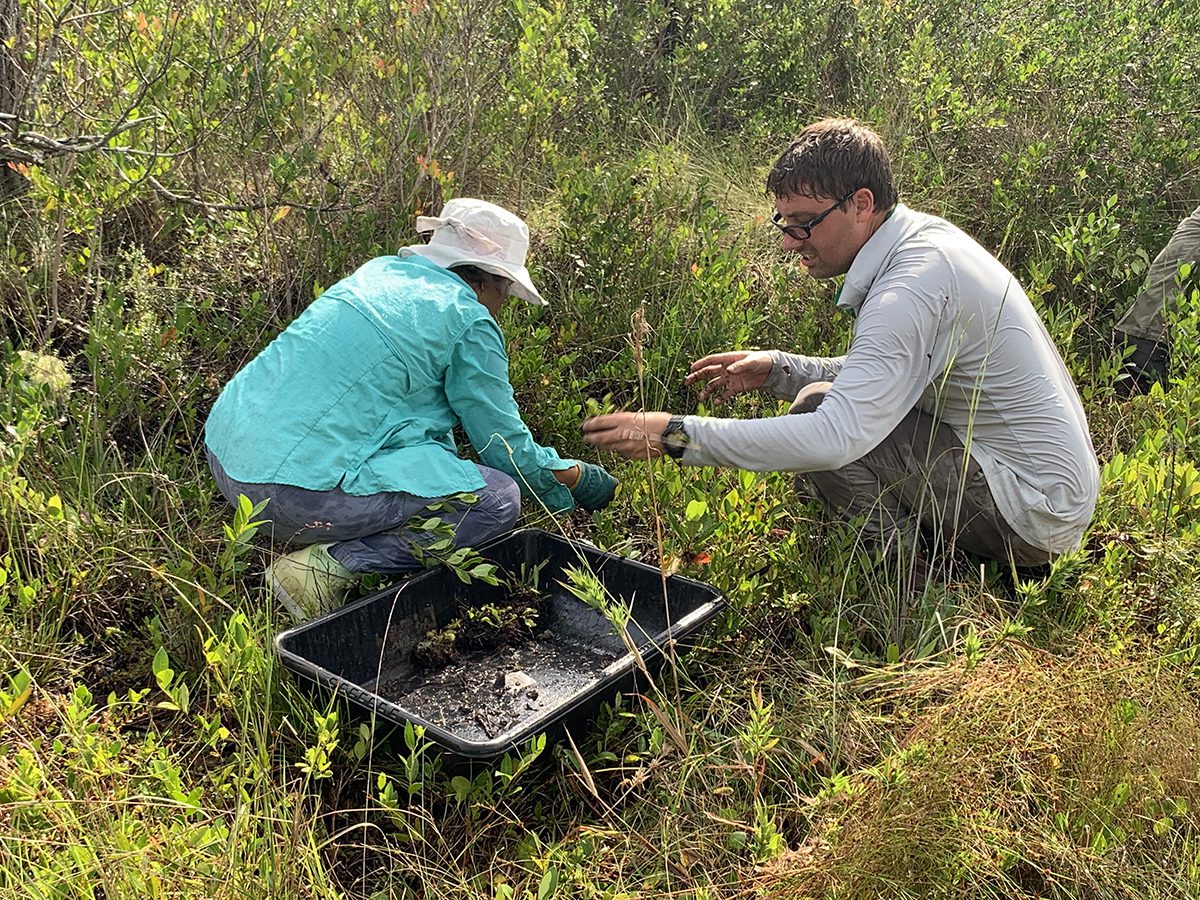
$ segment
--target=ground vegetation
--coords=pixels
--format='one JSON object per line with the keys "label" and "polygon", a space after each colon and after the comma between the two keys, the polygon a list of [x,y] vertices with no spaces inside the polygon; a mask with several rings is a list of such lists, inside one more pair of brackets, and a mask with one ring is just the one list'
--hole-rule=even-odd
{"label": "ground vegetation", "polygon": [[[925,897],[1182,898],[1200,894],[1200,624],[1199,296],[1191,290],[1173,313],[1172,388],[1123,399],[1109,333],[1159,245],[1200,198],[1200,44],[1191,0],[939,0],[931,4],[870,0],[361,0],[170,3],[0,0],[0,766],[0,897],[345,898]],[[221,385],[317,295],[363,260],[413,242],[412,220],[452,196],[482,196],[520,211],[534,229],[533,276],[552,305],[504,311],[513,383],[541,442],[589,459],[578,432],[583,416],[619,406],[705,411],[682,381],[689,360],[717,349],[779,347],[837,353],[849,333],[830,291],[783,258],[769,225],[764,174],[792,132],[822,115],[854,115],[877,128],[892,149],[904,202],[952,218],[1018,274],[1081,387],[1103,469],[1102,499],[1085,545],[1034,579],[962,559],[944,561],[924,591],[912,591],[901,564],[862,557],[853,527],[832,525],[781,476],[610,461],[623,486],[612,508],[559,521],[530,508],[522,520],[712,583],[729,599],[728,612],[642,703],[616,699],[571,743],[535,742],[480,772],[452,771],[412,727],[390,741],[299,690],[270,649],[284,618],[261,587],[268,552],[256,541],[255,510],[224,506],[203,466],[202,422]],[[775,415],[776,403],[743,397],[736,413]]]}

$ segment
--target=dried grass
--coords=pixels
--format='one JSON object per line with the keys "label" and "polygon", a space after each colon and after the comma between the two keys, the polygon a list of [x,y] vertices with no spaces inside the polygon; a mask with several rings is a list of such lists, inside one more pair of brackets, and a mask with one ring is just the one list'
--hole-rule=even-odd
{"label": "dried grass", "polygon": [[1157,660],[1116,659],[1091,647],[1064,658],[1005,644],[972,669],[963,664],[900,679],[878,691],[880,702],[926,707],[882,762],[815,806],[808,840],[762,873],[760,888],[767,897],[1155,897],[1194,896],[1200,789],[1200,707],[1180,671]]}

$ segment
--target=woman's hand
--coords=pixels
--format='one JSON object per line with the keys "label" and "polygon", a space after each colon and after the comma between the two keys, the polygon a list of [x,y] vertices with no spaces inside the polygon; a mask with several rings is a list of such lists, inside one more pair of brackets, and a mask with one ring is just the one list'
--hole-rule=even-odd
{"label": "woman's hand", "polygon": [[573,497],[578,505],[588,511],[596,511],[605,508],[613,501],[619,484],[616,478],[600,465],[579,461],[578,468],[580,473],[577,482],[571,489]]}

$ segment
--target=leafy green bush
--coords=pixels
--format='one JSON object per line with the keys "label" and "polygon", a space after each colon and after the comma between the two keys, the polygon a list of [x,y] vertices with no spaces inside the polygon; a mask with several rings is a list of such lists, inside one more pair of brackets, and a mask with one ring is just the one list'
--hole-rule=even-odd
{"label": "leafy green bush", "polygon": [[[6,662],[0,684],[0,891],[50,896],[627,898],[647,895],[734,896],[755,878],[765,893],[829,888],[894,893],[1009,895],[1016,887],[1063,896],[1185,895],[1195,880],[1192,718],[1198,649],[1197,294],[1188,289],[1173,313],[1172,390],[1117,403],[1108,333],[1157,247],[1197,198],[1196,11],[1186,0],[1080,3],[703,0],[398,0],[113,6],[85,0],[37,5],[0,4],[0,157],[6,201],[0,204],[0,642]],[[454,195],[481,195],[518,209],[533,226],[532,272],[552,306],[505,309],[512,381],[536,437],[584,459],[580,419],[616,407],[709,411],[682,383],[689,361],[713,350],[760,346],[837,354],[854,324],[773,243],[762,174],[795,130],[824,114],[855,115],[878,127],[891,148],[905,201],[957,221],[1018,273],[1080,384],[1105,473],[1089,542],[1036,580],[959,566],[915,597],[892,562],[862,558],[852,527],[831,524],[794,492],[791,477],[615,462],[623,489],[613,507],[552,526],[717,586],[730,601],[719,627],[638,703],[616,697],[592,730],[552,749],[535,743],[475,773],[449,772],[420,728],[383,745],[372,728],[294,692],[275,664],[252,507],[227,511],[202,466],[202,422],[221,385],[327,286],[367,259],[413,241],[413,217]],[[777,415],[774,401],[740,397],[733,414]]]}

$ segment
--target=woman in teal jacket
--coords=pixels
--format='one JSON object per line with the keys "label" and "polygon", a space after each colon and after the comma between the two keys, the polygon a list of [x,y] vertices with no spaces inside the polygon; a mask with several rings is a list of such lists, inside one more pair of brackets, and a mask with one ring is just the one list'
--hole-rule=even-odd
{"label": "woman in teal jacket", "polygon": [[[256,503],[264,499],[276,543],[300,548],[274,560],[266,577],[277,598],[298,621],[338,606],[360,572],[395,574],[421,567],[411,547],[425,532],[407,532],[404,524],[444,497],[456,511],[438,515],[455,528],[455,546],[472,546],[513,529],[522,494],[554,513],[601,508],[611,501],[617,483],[601,466],[560,458],[554,449],[537,445],[521,419],[508,378],[508,358],[494,316],[508,294],[544,306],[524,266],[529,234],[523,221],[503,208],[475,199],[449,200],[440,217],[417,217],[417,231],[433,231],[429,243],[402,248],[397,255],[373,259],[321,295],[223,389],[205,425],[208,461],[222,494],[233,504],[241,493]],[[482,462],[478,464],[458,457],[453,426],[461,425]]]}

